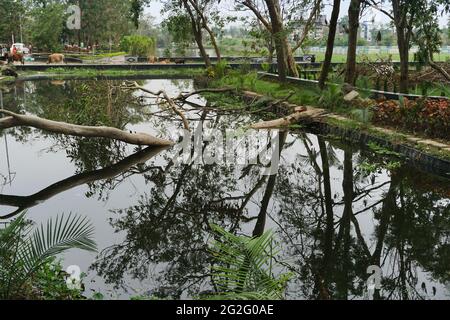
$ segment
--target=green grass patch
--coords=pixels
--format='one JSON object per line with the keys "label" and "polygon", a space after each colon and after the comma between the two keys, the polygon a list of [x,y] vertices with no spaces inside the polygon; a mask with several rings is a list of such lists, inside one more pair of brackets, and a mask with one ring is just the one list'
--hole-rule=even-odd
{"label": "green grass patch", "polygon": [[227,86],[236,88],[238,90],[246,90],[256,92],[275,99],[283,99],[290,95],[292,96],[287,100],[291,103],[299,105],[305,105],[312,104],[317,98],[317,90],[301,87],[287,83],[284,84],[279,82],[264,80],[258,76],[256,72],[251,72],[243,75],[238,71],[230,71],[227,75],[219,79],[214,80],[210,85],[214,87],[225,87]]}
{"label": "green grass patch", "polygon": [[36,75],[48,75],[49,78],[64,79],[64,77],[88,77],[112,77],[143,76],[180,76],[193,77],[205,74],[205,69],[193,68],[160,69],[138,70],[110,69],[100,70],[83,68],[71,69],[65,68],[56,68],[43,72],[32,72],[34,71],[21,72],[19,76],[24,77]]}

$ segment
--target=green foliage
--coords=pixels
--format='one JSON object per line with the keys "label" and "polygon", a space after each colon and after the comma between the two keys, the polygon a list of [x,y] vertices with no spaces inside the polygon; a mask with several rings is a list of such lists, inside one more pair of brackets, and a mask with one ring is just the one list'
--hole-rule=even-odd
{"label": "green foliage", "polygon": [[156,55],[156,43],[154,39],[144,36],[134,35],[132,36],[126,36],[122,38],[120,45],[121,50],[125,51],[134,56],[138,56],[147,57]]}
{"label": "green foliage", "polygon": [[0,0],[0,43],[11,43],[11,33],[16,35],[20,34],[20,16],[25,13],[25,4],[21,1],[19,2],[15,0]]}
{"label": "green foliage", "polygon": [[439,84],[438,89],[440,91],[439,95],[442,96],[444,96],[450,98],[450,87],[446,84]]}
{"label": "green foliage", "polygon": [[381,169],[386,169],[390,171],[393,171],[398,169],[401,168],[402,164],[400,161],[392,161],[370,162],[365,162],[367,161],[363,162],[359,165],[359,170],[366,175],[369,175],[375,173],[381,173]]}
{"label": "green foliage", "polygon": [[165,56],[163,57],[170,58],[172,57],[172,54],[170,48],[166,48],[164,51],[163,55]]}
{"label": "green foliage", "polygon": [[100,292],[95,292],[92,296],[92,300],[104,300],[104,295]]}
{"label": "green foliage", "polygon": [[367,108],[364,108],[360,109],[355,109],[351,111],[351,114],[352,118],[358,121],[366,124],[371,122],[373,115],[372,111],[371,111]]}
{"label": "green foliage", "polygon": [[142,14],[144,10],[144,6],[148,4],[149,4],[150,0],[131,0],[131,8],[130,6],[131,19],[136,29],[139,27],[139,19]]}
{"label": "green foliage", "polygon": [[165,19],[162,24],[163,28],[167,30],[172,39],[175,44],[177,53],[184,55],[185,52],[194,39],[192,29],[191,20],[189,16],[185,14],[175,14],[177,15],[172,15]]}
{"label": "green foliage", "polygon": [[390,150],[384,147],[372,142],[370,142],[369,141],[368,146],[370,149],[370,150],[379,155],[385,156],[389,156],[402,157],[402,155],[396,152]]}
{"label": "green foliage", "polygon": [[287,283],[291,277],[290,273],[281,274],[277,277],[274,276],[274,272],[282,268],[274,260],[278,252],[278,247],[274,240],[274,234],[270,231],[265,233],[259,237],[250,238],[245,236],[237,236],[230,233],[218,226],[212,224],[211,228],[218,235],[219,239],[213,242],[210,249],[214,259],[217,263],[212,269],[212,275],[213,281],[219,292],[215,295],[203,297],[210,300],[278,300],[283,299]]}
{"label": "green foliage", "polygon": [[221,78],[225,76],[227,72],[230,67],[228,63],[225,59],[222,59],[214,66],[215,76],[219,78]]}
{"label": "green foliage", "polygon": [[317,103],[317,93],[310,89],[295,85],[289,84],[283,84],[276,82],[268,81],[260,78],[256,72],[250,72],[246,74],[242,74],[240,70],[230,70],[226,76],[220,79],[217,79],[210,84],[215,87],[219,87],[228,86],[236,88],[238,90],[251,90],[269,97],[280,99],[284,99],[293,92],[294,93],[288,100],[289,102],[300,105],[305,105]]}
{"label": "green foliage", "polygon": [[63,5],[56,3],[51,3],[46,6],[41,8],[37,8],[33,10],[33,21],[31,25],[31,38],[33,43],[42,50],[45,50],[51,52],[56,52],[62,50],[61,37],[63,32],[65,15],[65,9]]}
{"label": "green foliage", "polygon": [[419,50],[417,53],[419,63],[420,62],[429,62],[429,60],[432,60],[433,55],[440,52],[440,48],[442,44],[442,33],[439,26],[439,22],[434,9],[429,9],[421,14],[419,20],[417,29],[414,34],[414,43],[418,46]]}
{"label": "green foliage", "polygon": [[[111,41],[114,47],[118,44],[123,36],[131,34],[134,28],[132,21],[134,17],[130,14],[132,1],[114,0],[77,0],[76,3],[80,6],[82,13],[82,27],[80,31],[74,30],[65,30],[64,37],[68,43],[77,43],[82,42],[85,46],[90,45],[99,44],[109,51]],[[68,1],[58,1],[67,3]]]}
{"label": "green foliage", "polygon": [[264,61],[261,65],[262,70],[265,72],[269,72],[271,67],[271,65],[269,63],[265,62]]}
{"label": "green foliage", "polygon": [[[45,224],[37,228],[32,228],[31,224],[25,220],[25,214],[22,214],[3,230],[0,231],[0,299],[8,299],[23,296],[26,292],[25,288],[34,285],[33,278],[35,277],[47,279],[49,283],[53,283],[57,280],[43,276],[48,273],[48,267],[54,264],[54,256],[62,253],[70,249],[79,249],[89,251],[96,251],[96,245],[93,239],[93,228],[87,219],[79,216],[70,215],[66,217],[62,215],[50,220]],[[43,289],[45,295],[49,296],[49,293]]]}
{"label": "green foliage", "polygon": [[318,94],[318,98],[319,104],[320,106],[329,110],[335,110],[342,106],[344,101],[343,98],[344,97],[342,93],[342,85],[329,85],[324,90],[319,92]]}
{"label": "green foliage", "polygon": [[[66,274],[60,261],[59,261],[54,258],[50,258],[48,262],[44,263],[37,271],[30,282],[32,287],[25,287],[25,293],[23,290],[21,294],[28,299],[32,298],[39,300],[81,300],[85,299],[83,296],[83,289],[69,288],[64,275]],[[28,291],[26,289],[34,289]]]}

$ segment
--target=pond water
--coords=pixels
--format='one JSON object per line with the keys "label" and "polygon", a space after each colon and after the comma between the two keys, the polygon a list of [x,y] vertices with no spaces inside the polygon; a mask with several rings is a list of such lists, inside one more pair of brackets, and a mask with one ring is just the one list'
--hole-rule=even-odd
{"label": "pond water", "polygon": [[[176,162],[177,149],[143,149],[108,140],[65,137],[27,128],[0,130],[0,215],[5,216],[17,210],[27,210],[27,218],[39,223],[62,213],[75,213],[88,216],[95,227],[95,236],[99,249],[98,254],[72,251],[61,257],[65,266],[78,265],[87,275],[85,282],[88,296],[97,291],[112,299],[125,298],[143,294],[188,298],[211,288],[209,275],[211,262],[207,249],[212,237],[209,224],[214,223],[234,232],[251,236],[272,228],[280,246],[280,257],[294,274],[287,291],[287,299],[367,299],[368,295],[366,283],[368,266],[379,265],[383,272],[381,297],[388,299],[450,299],[450,180],[414,169],[401,160],[387,158],[334,139],[298,131],[278,133],[272,141],[279,142],[280,163],[273,175],[269,175],[262,164],[249,164],[227,161],[217,164],[206,164],[193,161]],[[161,110],[149,97],[141,98],[141,93],[120,90],[121,81],[42,81],[18,83],[3,94],[5,108],[51,119],[89,125],[103,124],[175,139],[183,123],[167,110]],[[218,114],[209,105],[206,111],[191,110],[187,113],[192,129],[238,130],[260,119],[255,115]],[[156,91],[164,88],[172,97],[193,88],[192,80],[146,80],[141,85]],[[189,100],[199,104],[207,103],[202,97]]]}

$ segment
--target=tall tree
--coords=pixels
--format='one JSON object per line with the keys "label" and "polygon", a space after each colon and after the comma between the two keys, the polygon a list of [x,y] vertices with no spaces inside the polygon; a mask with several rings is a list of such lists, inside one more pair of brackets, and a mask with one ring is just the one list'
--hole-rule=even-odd
{"label": "tall tree", "polygon": [[182,0],[183,6],[191,20],[191,25],[193,34],[199,50],[202,57],[203,57],[206,67],[211,67],[211,63],[209,55],[207,53],[204,45],[202,28],[203,30],[203,22],[201,18],[198,14],[190,5],[189,0]]}
{"label": "tall tree", "polygon": [[31,11],[33,16],[33,21],[31,25],[31,38],[34,44],[37,44],[39,48],[49,52],[55,52],[60,50],[62,46],[61,39],[63,31],[63,26],[65,14],[65,7],[58,3],[50,3],[44,6],[36,8]]}
{"label": "tall tree", "polygon": [[[210,10],[214,3],[214,0],[201,0],[203,1],[195,0],[190,0],[184,1],[188,6],[192,7],[193,10],[198,16],[201,20],[201,25],[204,30],[208,33],[211,43],[213,46],[217,57],[220,62],[221,58],[221,54],[216,40],[216,36],[211,27],[208,17],[211,13]],[[218,18],[216,15],[216,19]]]}
{"label": "tall tree", "polygon": [[413,30],[416,21],[420,14],[424,2],[420,0],[416,1],[417,0],[392,0],[392,7],[393,19],[397,34],[397,42],[400,55],[401,68],[400,83],[400,92],[404,93],[408,93],[409,89],[409,57],[410,43],[412,38]]}
{"label": "tall tree", "polygon": [[[150,0],[131,0],[130,12],[131,14],[131,19],[136,29],[140,28],[139,27],[139,21],[144,11],[144,7],[149,4]],[[127,1],[123,1],[121,2],[125,2]]]}
{"label": "tall tree", "polygon": [[447,71],[434,61],[434,54],[440,52],[442,41],[442,32],[439,26],[438,15],[438,8],[437,3],[430,2],[427,6],[427,10],[423,11],[419,19],[418,25],[414,34],[413,35],[413,40],[419,49],[418,53],[420,56],[422,61],[428,63],[431,67],[437,71],[448,81],[450,81],[450,75]]}
{"label": "tall tree", "polygon": [[[216,39],[217,37],[217,31],[222,29],[225,17],[220,15],[217,6],[219,1],[215,0],[167,0],[163,9],[163,12],[168,13],[169,17],[166,21],[166,26],[170,26],[170,22],[176,19],[184,20],[185,17],[189,17],[190,21],[190,26],[191,32],[199,50],[201,56],[204,60],[207,67],[211,67],[211,62],[205,47],[204,31],[206,32],[212,45],[213,45],[217,58],[220,60],[221,56],[220,50]],[[186,34],[185,32],[177,32],[173,27],[172,29],[174,38],[178,38],[179,35]]]}
{"label": "tall tree", "polygon": [[450,5],[448,0],[389,0],[392,6],[391,10],[386,10],[381,6],[388,1],[382,0],[366,0],[370,5],[382,12],[391,19],[395,27],[397,35],[397,41],[400,57],[400,92],[405,93],[409,93],[409,57],[411,45],[414,37],[414,29],[419,28],[424,16],[431,13],[436,15],[438,6],[442,6],[445,11],[450,10]]}
{"label": "tall tree", "polygon": [[285,81],[287,74],[291,74],[293,76],[297,76],[298,72],[293,57],[292,51],[290,48],[286,33],[285,33],[283,21],[281,13],[281,9],[279,0],[265,0],[268,10],[270,18],[272,32],[274,36],[277,56],[278,71],[281,79]]}
{"label": "tall tree", "polygon": [[333,5],[333,9],[329,27],[329,32],[327,41],[327,45],[324,63],[323,63],[321,72],[319,80],[319,86],[322,90],[325,86],[325,83],[327,79],[331,64],[333,53],[335,39],[336,35],[337,27],[340,11],[341,0],[334,0]]}
{"label": "tall tree", "polygon": [[0,42],[11,43],[13,38],[18,39],[21,33],[21,20],[25,12],[25,5],[24,1],[8,0],[0,0]]}
{"label": "tall tree", "polygon": [[348,43],[347,58],[345,76],[345,82],[349,84],[354,85],[356,80],[356,55],[359,30],[359,22],[361,13],[364,0],[351,0],[349,7],[348,14]]}
{"label": "tall tree", "polygon": [[281,81],[285,81],[287,76],[289,75],[297,77],[299,75],[291,46],[288,39],[289,31],[285,25],[282,7],[279,0],[266,0],[262,1],[252,0],[236,0],[237,8],[250,10],[271,35],[274,41],[277,55],[278,73]]}

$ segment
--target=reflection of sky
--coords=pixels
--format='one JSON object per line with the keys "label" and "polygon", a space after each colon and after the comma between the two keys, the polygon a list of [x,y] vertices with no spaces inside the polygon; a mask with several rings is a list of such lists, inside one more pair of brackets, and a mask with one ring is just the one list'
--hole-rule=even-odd
{"label": "reflection of sky", "polygon": [[[124,238],[124,234],[116,234],[108,222],[112,215],[110,210],[126,208],[136,205],[140,196],[148,192],[150,187],[141,175],[135,175],[128,178],[111,191],[108,200],[98,200],[95,194],[91,199],[84,196],[90,189],[84,185],[60,194],[28,211],[28,217],[37,222],[45,221],[49,218],[61,213],[76,213],[88,216],[94,225],[95,229],[95,236],[100,250],[122,242]],[[11,164],[11,171],[16,173],[15,178],[11,186],[3,186],[2,194],[30,195],[56,182],[71,176],[75,173],[76,168],[66,156],[65,150],[50,151],[52,140],[37,137],[26,143],[17,142],[14,138],[8,135],[9,152]],[[145,87],[152,90],[165,89],[172,96],[177,96],[180,92],[192,89],[192,81],[179,81],[175,83],[167,80],[151,80],[146,82]],[[300,155],[305,156],[307,152],[302,142],[293,135],[289,135],[287,143],[294,142],[291,146],[282,152],[282,165],[288,166],[295,163]],[[371,211],[357,217],[364,238],[373,252],[375,243],[373,238],[376,222]],[[78,265],[86,272],[95,258],[95,254],[74,251],[66,254],[64,262],[65,266]],[[155,123],[143,123],[127,127],[131,130],[157,134],[164,137],[168,132],[177,128],[179,123],[175,126],[171,123],[165,126],[165,130],[154,130],[163,120],[157,119]],[[342,184],[343,174],[340,166],[330,167],[332,193],[338,195],[337,202],[343,198]],[[360,201],[353,206],[354,212],[358,211],[380,199],[389,188],[389,184],[371,193],[367,205]],[[133,295],[144,293],[157,284],[150,277],[143,284],[128,280],[130,286],[137,290],[128,294]],[[257,216],[262,198],[263,187],[252,199],[248,206],[249,216]],[[0,138],[0,174],[7,175],[4,137]],[[90,272],[88,280],[95,280],[95,283],[86,283],[87,287],[93,289],[99,289],[103,292],[108,289],[96,275]],[[236,182],[236,190],[243,192],[252,188],[252,181],[244,180]],[[268,210],[269,215],[276,218],[280,206],[273,197]],[[152,160],[147,164],[165,165],[164,153]],[[388,172],[384,171],[377,177],[377,185],[389,180]],[[419,285],[424,281],[428,283],[430,276],[418,269]],[[446,297],[444,285],[434,284],[438,290],[438,296],[442,298]],[[242,226],[242,232],[250,234],[254,226],[254,222]],[[319,150],[316,137],[310,134],[309,138],[312,142],[312,149]],[[266,228],[277,230],[277,224],[268,218]],[[342,215],[343,206],[335,206],[336,219]],[[152,274],[156,274],[166,266],[162,264],[154,267]],[[335,148],[337,157],[342,164],[343,151]],[[0,206],[0,214],[8,213],[10,208]]]}

